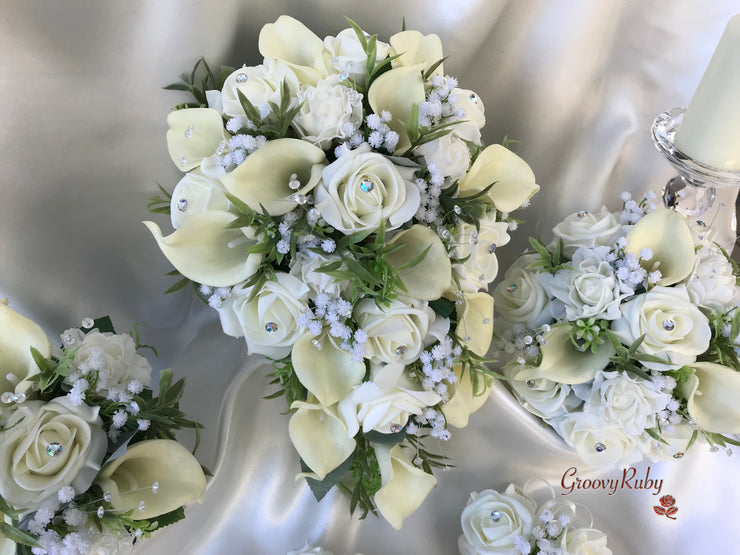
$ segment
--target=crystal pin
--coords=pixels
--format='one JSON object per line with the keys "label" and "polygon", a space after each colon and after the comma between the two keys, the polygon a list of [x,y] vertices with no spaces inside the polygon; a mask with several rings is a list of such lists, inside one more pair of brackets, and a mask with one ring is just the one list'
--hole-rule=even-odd
{"label": "crystal pin", "polygon": [[186,211],[188,206],[188,202],[186,198],[181,198],[177,203],[177,207],[178,211],[182,212]]}
{"label": "crystal pin", "polygon": [[395,349],[395,353],[398,355],[402,355],[406,353],[408,351],[408,347],[405,345],[400,345]]}
{"label": "crystal pin", "polygon": [[277,331],[279,327],[277,323],[273,322],[267,322],[265,326],[265,330],[269,333],[271,333]]}
{"label": "crystal pin", "polygon": [[47,445],[45,450],[47,455],[51,457],[55,457],[60,454],[61,454],[63,450],[63,446],[58,442],[54,442]]}
{"label": "crystal pin", "polygon": [[672,331],[675,327],[675,322],[671,319],[666,319],[662,321],[662,328],[666,331]]}
{"label": "crystal pin", "polygon": [[367,178],[365,178],[361,180],[360,184],[360,188],[365,192],[369,192],[373,190],[374,189],[374,185],[373,181]]}
{"label": "crystal pin", "polygon": [[492,521],[497,522],[501,520],[502,516],[500,512],[498,511],[492,511],[490,515],[490,517]]}
{"label": "crystal pin", "polygon": [[605,451],[606,450],[606,446],[604,443],[598,442],[600,443],[595,444],[594,448],[596,452],[601,453]]}
{"label": "crystal pin", "polygon": [[240,73],[236,75],[235,80],[238,83],[243,83],[247,81],[249,76],[245,73]]}

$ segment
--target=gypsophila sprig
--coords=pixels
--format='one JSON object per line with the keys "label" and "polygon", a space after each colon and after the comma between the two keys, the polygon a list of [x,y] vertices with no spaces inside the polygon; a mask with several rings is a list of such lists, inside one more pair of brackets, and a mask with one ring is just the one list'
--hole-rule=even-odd
{"label": "gypsophila sprig", "polygon": [[[0,529],[3,536],[17,544],[17,552],[38,555],[57,553],[80,555],[114,549],[119,553],[130,552],[139,538],[147,538],[151,532],[185,517],[182,505],[201,500],[205,487],[205,472],[189,450],[175,440],[175,430],[194,427],[197,437],[202,425],[186,418],[178,405],[184,390],[184,379],[173,382],[171,370],[161,370],[158,396],[150,389],[152,368],[138,350],[155,348],[142,344],[138,327],[130,334],[116,334],[109,317],[83,319],[80,327],[67,329],[61,335],[61,348],[55,348],[38,325],[0,303],[0,350],[3,367],[10,370],[0,381],[0,451],[7,454],[0,476],[0,512],[7,516]],[[139,484],[138,489],[126,484]]]}
{"label": "gypsophila sprig", "polygon": [[512,391],[524,408],[541,418],[574,447],[585,462],[595,467],[626,466],[646,457],[655,460],[682,458],[693,444],[720,445],[715,434],[731,438],[740,432],[740,411],[734,401],[740,393],[740,318],[737,308],[740,303],[737,269],[720,246],[712,242],[713,231],[700,221],[692,221],[676,212],[655,208],[652,194],[638,202],[623,194],[623,211],[580,211],[565,218],[553,228],[555,237],[548,245],[537,239],[530,240],[535,252],[525,254],[509,268],[494,293],[497,310],[497,346],[508,362],[503,368]]}
{"label": "gypsophila sprig", "polygon": [[[525,205],[539,189],[529,165],[503,145],[484,146],[480,133],[485,121],[482,99],[445,72],[443,47],[438,37],[405,30],[384,41],[348,19],[349,27],[335,35],[283,48],[287,36],[310,36],[311,31],[292,17],[283,16],[261,29],[261,64],[234,69],[217,89],[194,92],[196,107],[174,111],[168,115],[168,152],[183,176],[171,193],[162,193],[149,204],[154,213],[163,213],[167,197],[173,233],[165,237],[155,222],[145,222],[162,251],[182,277],[171,289],[179,290],[193,283],[195,290],[218,313],[224,332],[246,340],[249,354],[262,354],[273,361],[269,398],[284,397],[290,417],[289,432],[308,485],[318,500],[335,486],[345,491],[358,515],[380,514],[396,529],[419,506],[436,483],[432,470],[442,458],[422,446],[422,437],[439,446],[485,402],[492,380],[486,357],[493,329],[493,300],[486,290],[498,273],[497,249],[507,244],[518,223],[510,214]],[[407,469],[406,483],[389,472],[398,464]],[[188,90],[197,79],[189,75],[178,90]],[[119,429],[131,433],[131,421]]]}

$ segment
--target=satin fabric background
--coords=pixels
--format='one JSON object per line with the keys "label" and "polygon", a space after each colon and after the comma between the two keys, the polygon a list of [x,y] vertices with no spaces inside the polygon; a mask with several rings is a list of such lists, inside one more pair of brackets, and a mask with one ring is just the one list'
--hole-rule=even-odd
{"label": "satin fabric background", "polygon": [[[140,221],[149,218],[145,207],[158,182],[171,191],[181,174],[170,162],[165,143],[166,114],[183,96],[160,89],[203,56],[213,65],[258,64],[257,37],[261,26],[284,13],[298,18],[322,38],[345,28],[344,14],[384,40],[400,29],[403,16],[409,28],[440,35],[447,56],[445,71],[482,97],[486,111],[485,141],[492,144],[506,136],[522,141],[515,150],[532,166],[542,190],[519,216],[527,220],[498,256],[503,270],[523,248],[539,222],[544,237],[558,220],[579,209],[618,208],[620,191],[658,191],[673,172],[652,145],[648,127],[657,113],[689,102],[728,19],[740,8],[735,1],[543,0],[291,1],[122,0],[4,1],[0,26],[0,143],[3,160],[0,212],[0,296],[8,297],[12,307],[42,324],[50,335],[78,324],[83,317],[110,314],[121,332],[140,322],[144,341],[160,349],[156,367],[170,367],[189,380],[183,410],[208,426],[198,457],[217,472],[202,505],[191,507],[187,520],[162,531],[137,551],[143,554],[207,553],[280,555],[309,541],[341,554],[456,554],[460,515],[470,492],[538,477],[546,479],[560,496],[562,474],[576,466],[580,477],[621,477],[621,470],[590,471],[499,388],[467,428],[439,447],[457,468],[437,474],[439,485],[398,533],[381,519],[351,520],[344,497],[333,493],[317,505],[304,483],[293,481],[299,464],[287,436],[283,401],[261,401],[268,391],[265,368],[247,358],[243,341],[222,335],[216,314],[193,300],[188,292],[162,296],[173,280],[163,275],[171,269]],[[673,494],[679,509],[675,522],[652,512],[659,498],[648,491],[576,492],[566,498],[587,505],[615,554],[736,554],[740,540],[735,514],[740,502],[738,458],[699,449],[680,461],[637,465],[637,475],[663,479],[662,494]],[[705,215],[727,247],[734,243],[733,191],[722,196],[718,211]]]}

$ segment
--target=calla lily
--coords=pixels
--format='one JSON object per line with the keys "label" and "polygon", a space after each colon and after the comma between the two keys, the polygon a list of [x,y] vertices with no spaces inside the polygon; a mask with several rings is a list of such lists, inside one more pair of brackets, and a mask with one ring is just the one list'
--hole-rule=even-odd
{"label": "calla lily", "polygon": [[380,75],[372,84],[368,92],[368,100],[371,107],[376,114],[380,114],[384,110],[390,112],[392,119],[388,126],[400,136],[395,152],[404,152],[411,144],[402,122],[409,125],[411,112],[414,104],[419,105],[425,101],[425,92],[422,72],[424,68],[423,64],[394,68]]}
{"label": "calla lily", "polygon": [[199,166],[202,160],[214,154],[221,142],[225,140],[225,134],[222,116],[218,110],[207,108],[192,108],[171,111],[167,119],[169,129],[167,133],[167,144],[169,153],[173,162],[181,171],[186,172]]}
{"label": "calla lily", "polygon": [[[137,520],[150,519],[172,511],[183,505],[195,502],[202,502],[206,484],[205,476],[197,459],[181,444],[173,440],[158,439],[143,441],[130,446],[123,455],[105,465],[95,481],[104,492],[110,493],[111,498],[110,503],[115,510],[122,511],[134,509],[130,519]],[[138,510],[143,500],[144,511]]]}
{"label": "calla lily", "polygon": [[517,373],[517,379],[524,380],[543,378],[565,384],[578,384],[585,383],[593,379],[599,371],[605,368],[609,364],[610,358],[617,353],[609,343],[601,344],[595,354],[590,351],[578,351],[569,338],[569,328],[565,326],[554,326],[544,337],[547,343],[540,347],[541,361],[539,367],[526,368]]}
{"label": "calla lily", "polygon": [[483,390],[474,392],[470,376],[470,371],[466,371],[463,375],[461,365],[457,365],[454,369],[455,375],[459,378],[457,382],[448,386],[448,391],[450,395],[449,400],[441,407],[447,423],[457,428],[465,428],[468,424],[469,416],[479,410],[489,397],[493,381],[490,377],[478,377],[481,382],[477,386]]}
{"label": "calla lily", "polygon": [[227,287],[246,280],[258,269],[262,255],[246,253],[247,249],[254,243],[250,238],[251,228],[230,229],[226,227],[236,218],[232,213],[221,211],[211,211],[193,217],[182,225],[179,230],[164,238],[158,225],[149,221],[143,222],[155,238],[163,254],[182,275],[196,282],[218,287]]}
{"label": "calla lily", "polygon": [[539,191],[539,186],[535,182],[535,176],[528,164],[518,156],[502,145],[495,144],[489,146],[479,154],[467,174],[459,184],[459,192],[461,196],[466,196],[476,194],[492,184],[494,184],[483,197],[497,209],[503,212],[510,212],[521,207],[526,201]]}
{"label": "calla lily", "polygon": [[406,295],[421,300],[434,300],[440,298],[449,285],[451,278],[451,264],[447,250],[437,234],[431,228],[418,224],[398,233],[387,243],[390,245],[398,243],[403,245],[400,249],[388,255],[387,260],[393,266],[399,268],[418,257],[427,249],[426,255],[418,264],[399,270],[399,275],[406,288]]}
{"label": "calla lily", "polygon": [[316,479],[323,480],[327,474],[336,468],[352,454],[356,446],[356,441],[348,436],[347,427],[337,414],[336,406],[326,407],[317,402],[315,398],[310,397],[308,402],[296,401],[291,405],[291,409],[297,409],[290,419],[289,424],[289,436],[296,450],[301,458],[314,474]]}
{"label": "calla lily", "polygon": [[[390,37],[389,42],[391,46],[393,55],[400,55],[392,63],[393,67],[410,66],[420,64],[424,64],[425,71],[433,64],[439,61],[443,58],[443,50],[441,40],[436,34],[424,35],[418,31],[414,30],[408,30],[397,33]],[[433,74],[438,75],[444,75],[443,70],[443,65],[441,64],[434,70]]]}
{"label": "calla lily", "polygon": [[692,234],[686,219],[679,212],[662,208],[649,213],[640,219],[627,234],[627,246],[625,250],[638,255],[642,249],[649,248],[653,255],[649,260],[641,260],[641,265],[649,272],[659,270],[663,276],[657,285],[664,286],[669,286],[679,282],[691,274],[694,267],[695,254]]}
{"label": "calla lily", "polygon": [[740,433],[740,410],[737,403],[740,398],[740,373],[726,366],[707,362],[698,362],[690,365],[695,371],[682,386],[682,393],[687,400],[688,411],[699,427],[710,432],[724,434],[733,434]]}
{"label": "calla lily", "polygon": [[401,527],[404,519],[417,510],[429,493],[436,485],[437,481],[432,475],[413,465],[402,449],[400,445],[375,444],[374,447],[382,479],[382,486],[375,495],[374,499],[377,507],[382,516],[398,531]]}
{"label": "calla lily", "polygon": [[349,394],[353,387],[361,383],[366,371],[364,363],[360,362],[354,362],[352,354],[336,347],[330,338],[323,340],[321,349],[317,349],[313,344],[314,336],[310,333],[306,333],[293,344],[291,359],[295,373],[302,385],[317,398],[321,405],[330,406],[336,403]]}
{"label": "calla lily", "polygon": [[494,300],[492,296],[484,292],[466,294],[463,304],[456,306],[458,319],[457,334],[463,345],[479,356],[485,356],[490,346],[493,335],[493,322]]}
{"label": "calla lily", "polygon": [[[314,189],[320,180],[322,171],[326,164],[326,159],[323,151],[308,142],[297,139],[284,138],[271,141],[254,152],[237,168],[221,177],[221,181],[227,190],[259,213],[263,206],[272,217],[288,213],[296,207],[296,203],[290,200],[291,195],[305,195]],[[294,173],[302,185],[297,191],[290,188],[289,183]]]}
{"label": "calla lily", "polygon": [[31,347],[35,348],[45,357],[49,357],[51,353],[51,342],[44,332],[37,324],[8,307],[6,299],[0,299],[0,370],[0,392],[26,393],[34,384],[27,379],[40,372],[31,354]]}
{"label": "calla lily", "polygon": [[301,22],[289,16],[282,15],[275,22],[264,25],[260,32],[258,43],[259,52],[266,58],[274,58],[285,62],[297,75],[301,82],[313,85],[322,77],[326,77],[327,73],[323,58],[324,50],[324,42]]}

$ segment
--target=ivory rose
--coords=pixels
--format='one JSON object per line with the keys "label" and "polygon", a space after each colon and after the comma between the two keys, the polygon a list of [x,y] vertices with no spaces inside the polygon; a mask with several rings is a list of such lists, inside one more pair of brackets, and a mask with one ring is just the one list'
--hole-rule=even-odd
{"label": "ivory rose", "polygon": [[485,124],[484,105],[479,95],[473,91],[459,88],[455,88],[451,93],[457,107],[462,109],[465,113],[463,120],[459,122],[451,128],[451,133],[463,140],[477,145],[481,145],[481,130]]}
{"label": "ivory rose", "polygon": [[224,332],[234,337],[245,337],[249,354],[261,354],[278,360],[290,354],[293,345],[304,332],[295,321],[307,308],[309,287],[300,280],[284,272],[277,272],[274,280],[266,281],[255,296],[249,301],[252,288],[234,288],[230,297],[226,299],[218,310]]}
{"label": "ivory rose", "polygon": [[299,81],[292,69],[286,64],[278,60],[266,58],[262,64],[250,67],[244,66],[234,71],[224,82],[220,96],[221,106],[224,114],[232,116],[244,116],[245,112],[242,106],[239,96],[239,91],[256,107],[262,120],[271,113],[270,101],[280,107],[282,86],[284,82],[289,90],[293,104],[300,87]]}
{"label": "ivory rose", "polygon": [[606,468],[614,466],[618,461],[623,467],[638,461],[641,457],[635,437],[626,433],[622,428],[621,424],[607,423],[598,414],[591,412],[572,412],[549,422],[569,444],[575,448],[580,458],[587,464],[595,468]]}
{"label": "ivory rose", "polygon": [[[206,484],[205,476],[199,463],[186,447],[174,440],[157,439],[143,441],[128,447],[125,453],[105,465],[94,482],[111,495],[110,503],[114,510],[123,511],[134,510],[130,517],[134,520],[150,519],[172,511],[183,505],[195,502],[202,502]],[[143,500],[143,511],[139,508]]]}
{"label": "ivory rose", "polygon": [[515,538],[521,536],[525,538],[529,537],[535,524],[533,517],[536,506],[533,500],[519,492],[513,484],[508,486],[504,494],[493,490],[486,490],[471,493],[468,502],[460,517],[463,533],[457,540],[461,555],[486,555],[514,553],[516,549]]}
{"label": "ivory rose", "polygon": [[671,398],[668,394],[660,392],[650,381],[621,372],[600,372],[594,380],[590,394],[585,403],[584,410],[596,413],[606,422],[620,427],[628,434],[638,436],[646,429],[656,427],[656,413],[664,409]]}
{"label": "ivory rose", "polygon": [[597,212],[581,211],[571,214],[553,228],[554,236],[563,241],[564,253],[571,258],[578,247],[593,248],[604,246],[609,246],[615,237],[622,232],[623,227],[612,212],[602,206],[601,210]]}
{"label": "ivory rose", "polygon": [[714,247],[705,246],[696,252],[695,264],[692,273],[685,281],[687,291],[692,302],[715,312],[723,313],[740,302],[740,288],[736,284],[736,278],[731,264],[720,250]]}
{"label": "ivory rose", "polygon": [[551,321],[551,314],[549,305],[550,299],[545,289],[537,279],[537,273],[526,268],[537,259],[537,255],[523,255],[507,270],[502,281],[494,289],[494,297],[496,309],[507,322],[516,323],[521,323],[530,328],[536,328]]}
{"label": "ivory rose", "polygon": [[301,104],[301,108],[294,120],[292,125],[302,139],[311,143],[326,151],[335,139],[342,140],[349,139],[361,125],[363,118],[362,95],[355,90],[342,85],[338,75],[333,75],[319,81],[316,85],[305,88],[298,93],[298,100]]}
{"label": "ivory rose", "polygon": [[197,215],[211,210],[220,211],[229,211],[229,202],[226,197],[224,189],[220,182],[204,175],[196,169],[184,175],[177,185],[172,194],[170,209],[171,220],[173,228],[177,229],[187,221]]}
{"label": "ivory rose", "polygon": [[381,366],[375,366],[372,370],[372,379],[355,387],[353,391],[339,402],[338,410],[347,425],[349,437],[354,437],[361,427],[364,434],[373,430],[385,434],[397,432],[407,424],[410,416],[422,414],[424,408],[435,405],[441,401],[441,397],[433,391],[421,390],[404,375],[404,364],[392,363]]}
{"label": "ivory rose", "polygon": [[92,372],[96,374],[95,393],[111,398],[111,393],[116,392],[124,393],[131,381],[135,380],[148,387],[151,382],[151,375],[152,369],[146,358],[137,353],[136,344],[130,335],[123,334],[100,333],[96,330],[88,333],[83,336],[80,344],[74,346],[76,350],[72,365],[82,376]]}
{"label": "ivory rose", "polygon": [[[339,32],[336,37],[328,36],[324,38],[324,51],[325,65],[333,68],[341,74],[351,78],[357,83],[364,84],[367,56],[360,42],[354,29],[348,28]],[[376,63],[382,61],[388,54],[390,46],[382,41],[376,41]]]}
{"label": "ivory rose", "polygon": [[102,428],[102,421],[98,414],[99,407],[92,407],[85,405],[73,406],[66,397],[59,397],[47,403],[40,401],[28,401],[18,406],[4,425],[7,429],[0,434],[0,494],[13,508],[36,509],[43,500],[57,493],[63,486],[71,486],[78,494],[87,490],[100,469],[100,465],[107,448],[107,437]]}
{"label": "ivory rose", "polygon": [[607,538],[605,534],[599,530],[587,528],[581,528],[573,530],[566,530],[561,540],[561,549],[569,555],[612,555],[612,551],[607,546]]}
{"label": "ivory rose", "polygon": [[661,357],[666,360],[666,364],[644,361],[643,365],[651,369],[664,370],[693,363],[697,357],[708,349],[711,336],[711,331],[708,319],[691,301],[684,286],[666,287],[657,286],[648,291],[621,305],[622,317],[612,323],[612,330],[625,345],[629,345],[644,334],[645,336],[638,348],[638,352]]}
{"label": "ivory rose", "polygon": [[457,182],[465,176],[470,164],[470,152],[466,142],[452,133],[449,133],[437,139],[425,143],[416,148],[414,151],[422,156],[426,165],[433,166],[439,171],[452,183]]}
{"label": "ivory rose", "polygon": [[316,206],[327,223],[345,235],[360,231],[375,231],[384,221],[386,231],[398,228],[412,218],[420,205],[420,193],[413,181],[413,168],[397,166],[387,157],[372,151],[369,145],[365,144],[345,154],[323,169],[321,181],[315,191]]}
{"label": "ivory rose", "polygon": [[605,256],[609,252],[609,247],[598,247],[594,249],[579,247],[574,253],[568,269],[559,270],[555,274],[543,273],[540,277],[540,281],[555,299],[552,303],[562,306],[568,321],[590,318],[612,320],[619,318],[621,314],[619,304],[622,297],[616,276],[610,264],[606,261]]}
{"label": "ivory rose", "polygon": [[505,375],[510,378],[509,384],[520,403],[525,408],[530,412],[544,419],[550,419],[563,415],[568,409],[568,402],[572,386],[544,378],[529,379],[525,380],[520,378],[519,374],[527,368],[523,366],[509,366],[504,368]]}
{"label": "ivory rose", "polygon": [[392,301],[387,308],[378,307],[373,299],[368,298],[360,301],[356,304],[354,311],[354,317],[359,327],[367,333],[368,339],[366,345],[366,357],[377,362],[407,364],[417,359],[423,348],[427,333],[436,316],[433,310],[424,303],[412,302],[408,304],[398,299]]}

